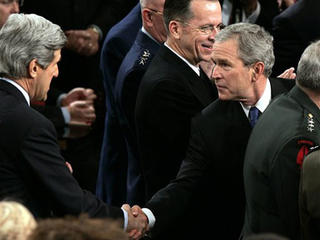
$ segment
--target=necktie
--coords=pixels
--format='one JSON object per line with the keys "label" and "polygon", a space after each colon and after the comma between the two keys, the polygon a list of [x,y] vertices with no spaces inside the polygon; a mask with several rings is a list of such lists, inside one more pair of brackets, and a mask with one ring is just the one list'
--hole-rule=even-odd
{"label": "necktie", "polygon": [[256,123],[258,119],[259,115],[260,111],[259,113],[258,107],[257,109],[254,105],[253,107],[251,107],[249,111],[249,114],[250,124],[252,128]]}

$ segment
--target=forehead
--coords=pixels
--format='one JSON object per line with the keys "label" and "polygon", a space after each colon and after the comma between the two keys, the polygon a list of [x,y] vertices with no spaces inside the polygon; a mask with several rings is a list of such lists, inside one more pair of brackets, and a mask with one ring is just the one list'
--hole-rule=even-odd
{"label": "forehead", "polygon": [[205,23],[221,23],[222,19],[221,11],[221,7],[219,1],[198,0],[192,0],[191,3],[190,8],[193,14],[193,18],[191,20],[197,21]]}
{"label": "forehead", "polygon": [[238,48],[238,44],[236,40],[235,39],[231,39],[223,42],[215,42],[213,46],[213,52],[212,56],[213,60],[224,59],[235,59],[235,58],[239,59]]}

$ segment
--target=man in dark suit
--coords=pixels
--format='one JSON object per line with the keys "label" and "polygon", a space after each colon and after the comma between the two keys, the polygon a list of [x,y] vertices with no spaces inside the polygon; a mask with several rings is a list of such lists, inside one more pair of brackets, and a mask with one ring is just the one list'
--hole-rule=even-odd
{"label": "man in dark suit", "polygon": [[80,87],[93,89],[97,97],[94,103],[96,118],[92,125],[89,133],[85,136],[81,138],[64,140],[63,144],[62,153],[65,158],[73,164],[74,168],[74,174],[80,185],[95,192],[103,134],[105,110],[104,101],[105,97],[103,89],[102,76],[99,69],[100,45],[109,29],[124,16],[134,5],[136,1],[116,0],[76,0],[57,0],[53,1],[31,0],[24,1],[22,11],[28,13],[35,13],[44,17],[61,26],[67,36],[68,41],[65,47],[62,51],[62,59],[60,63],[60,70],[59,79],[52,82],[52,87],[66,93],[76,87]]}
{"label": "man in dark suit", "polygon": [[223,24],[227,25],[235,23],[242,22],[254,23],[264,27],[267,31],[271,32],[272,26],[272,19],[280,12],[277,0],[219,0],[221,4],[222,8],[222,14]]}
{"label": "man in dark suit", "polygon": [[154,56],[157,52],[161,44],[165,41],[167,36],[162,16],[163,12],[164,0],[146,0],[142,1],[141,10],[143,27],[139,32],[133,45],[124,59],[119,69],[115,86],[115,99],[121,115],[120,118],[125,120],[121,124],[122,133],[125,137],[128,156],[127,166],[122,169],[123,172],[127,171],[127,195],[126,202],[130,204],[144,205],[145,201],[144,185],[141,173],[137,145],[134,116],[135,106],[138,89],[142,78],[150,63]]}
{"label": "man in dark suit", "polygon": [[320,144],[320,115],[319,111],[320,103],[320,76],[319,72],[320,64],[320,41],[317,41],[306,48],[299,61],[297,71],[296,85],[289,93],[278,98],[272,103],[253,130],[249,140],[246,152],[244,166],[244,179],[247,208],[246,207],[245,236],[252,233],[269,232],[274,232],[285,236],[293,240],[301,239],[300,222],[299,218],[298,199],[300,175],[301,166],[305,155],[312,147]]}
{"label": "man in dark suit", "polygon": [[96,195],[101,199],[107,203],[119,206],[126,201],[126,173],[122,171],[126,167],[128,158],[127,156],[126,143],[120,128],[120,123],[124,120],[120,118],[120,114],[115,104],[114,91],[117,73],[123,59],[131,47],[141,26],[141,13],[140,4],[137,4],[126,17],[110,29],[103,44],[101,53],[100,66],[103,76],[103,81],[106,100],[106,111],[104,127],[104,133],[100,159],[96,190]]}
{"label": "man in dark suit", "polygon": [[14,199],[22,203],[37,217],[41,218],[68,215],[78,215],[85,212],[92,217],[107,217],[118,218],[123,221],[128,231],[136,228],[139,232],[133,232],[135,239],[144,231],[145,219],[135,218],[128,210],[128,206],[123,206],[123,211],[119,208],[109,206],[99,200],[92,194],[82,189],[72,175],[60,153],[56,138],[56,133],[51,122],[38,112],[29,107],[31,101],[45,101],[52,78],[58,76],[58,63],[61,57],[61,49],[66,41],[66,37],[60,27],[37,15],[12,14],[0,31],[0,96],[1,100],[0,113],[0,198]]}
{"label": "man in dark suit", "polygon": [[299,0],[276,17],[274,18],[273,23],[274,48],[275,56],[275,64],[273,70],[274,77],[288,67],[297,67],[300,57],[304,50],[311,42],[320,38],[320,27],[316,27],[320,25],[320,17],[319,13],[320,5],[320,1],[314,0]]}
{"label": "man in dark suit", "polygon": [[146,200],[150,199],[153,194],[174,179],[185,156],[189,135],[191,118],[217,98],[216,90],[206,75],[199,67],[200,60],[210,60],[215,34],[220,30],[221,18],[221,9],[218,0],[166,0],[164,8],[164,19],[168,34],[165,45],[161,47],[149,66],[141,82],[137,97],[135,113],[136,121],[138,145],[146,191]]}
{"label": "man in dark suit", "polygon": [[[272,38],[265,30],[257,25],[244,23],[229,26],[216,35],[212,58],[215,65],[212,75],[218,90],[219,99],[211,104],[192,120],[190,140],[186,158],[183,162],[176,178],[165,188],[156,193],[146,205],[152,212],[156,220],[152,233],[156,236],[165,237],[160,234],[169,234],[176,231],[181,235],[188,228],[187,235],[182,239],[207,238],[213,234],[228,239],[238,239],[243,225],[245,207],[243,183],[243,163],[246,146],[252,127],[249,120],[254,114],[249,114],[250,108],[255,106],[260,112],[264,111],[273,97],[291,88],[294,83],[285,81],[281,79],[269,79],[274,60]],[[190,220],[190,218],[202,220],[198,222]]]}

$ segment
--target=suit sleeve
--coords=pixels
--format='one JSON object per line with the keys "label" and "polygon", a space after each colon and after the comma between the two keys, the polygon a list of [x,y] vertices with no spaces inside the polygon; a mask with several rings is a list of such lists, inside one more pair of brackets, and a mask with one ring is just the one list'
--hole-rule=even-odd
{"label": "suit sleeve", "polygon": [[56,135],[53,127],[51,123],[44,119],[41,121],[36,121],[37,125],[33,124],[25,136],[24,140],[21,147],[22,151],[22,157],[26,160],[39,181],[39,191],[44,191],[48,194],[50,199],[54,202],[54,210],[60,213],[77,215],[81,213],[87,213],[92,217],[102,217],[123,218],[123,214],[121,209],[108,206],[96,198],[93,194],[81,189],[79,185],[67,168],[64,159],[60,154],[58,145],[56,141]]}
{"label": "suit sleeve", "polygon": [[271,169],[271,184],[273,188],[276,204],[279,210],[280,216],[282,220],[283,224],[287,229],[286,232],[289,233],[292,239],[299,234],[296,226],[299,226],[298,201],[299,188],[300,172],[300,166],[297,162],[297,157],[299,152],[302,146],[298,144],[299,138],[296,138],[291,140],[285,144],[277,155]]}
{"label": "suit sleeve", "polygon": [[153,234],[157,234],[170,226],[174,225],[179,216],[182,216],[184,212],[188,211],[188,207],[192,198],[194,192],[201,180],[209,164],[206,154],[208,152],[205,145],[205,140],[201,131],[198,127],[199,122],[194,119],[191,128],[191,136],[186,158],[182,163],[176,179],[174,180],[166,187],[157,192],[147,204],[147,207],[151,209],[156,219],[156,223],[153,230]]}

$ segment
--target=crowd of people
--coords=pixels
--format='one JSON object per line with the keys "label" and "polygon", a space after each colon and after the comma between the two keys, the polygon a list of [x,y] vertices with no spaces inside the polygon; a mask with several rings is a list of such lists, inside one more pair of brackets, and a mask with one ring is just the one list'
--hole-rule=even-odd
{"label": "crowd of people", "polygon": [[213,238],[253,240],[318,239],[320,235],[320,204],[318,190],[320,126],[320,32],[313,26],[320,22],[318,0],[141,0],[128,3],[124,0],[103,1],[56,1],[49,4],[36,0],[0,0],[0,239],[14,240],[61,239],[111,240],[134,239],[190,239]]}

